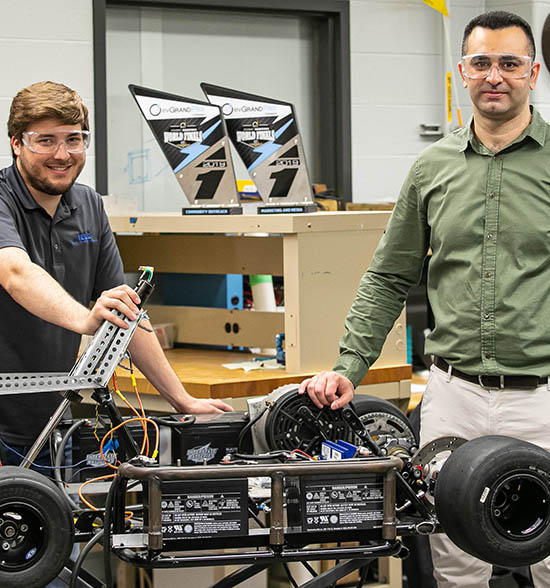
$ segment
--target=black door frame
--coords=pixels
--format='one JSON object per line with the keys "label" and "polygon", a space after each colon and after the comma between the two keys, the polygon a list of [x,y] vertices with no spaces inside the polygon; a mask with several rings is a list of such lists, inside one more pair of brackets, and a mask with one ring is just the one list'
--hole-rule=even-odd
{"label": "black door frame", "polygon": [[320,26],[316,59],[316,80],[319,117],[317,124],[321,125],[323,139],[319,144],[320,167],[323,171],[324,182],[345,202],[351,202],[351,120],[349,0],[93,0],[94,82],[96,166],[96,189],[102,194],[108,194],[106,62],[106,11],[108,6],[188,8],[270,13],[313,16],[319,18]]}

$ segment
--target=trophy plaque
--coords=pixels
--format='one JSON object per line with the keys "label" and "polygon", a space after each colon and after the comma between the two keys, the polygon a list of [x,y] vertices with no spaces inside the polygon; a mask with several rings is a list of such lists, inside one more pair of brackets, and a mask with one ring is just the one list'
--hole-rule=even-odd
{"label": "trophy plaque", "polygon": [[205,83],[201,86],[210,103],[220,107],[225,119],[229,136],[243,162],[263,201],[263,205],[258,207],[258,214],[277,213],[294,213],[313,212],[318,210],[314,200],[300,135],[298,129],[294,108],[292,104]]}
{"label": "trophy plaque", "polygon": [[201,214],[219,215],[232,214],[243,214],[237,191],[226,126],[219,107],[211,103],[199,101],[131,84],[129,89],[156,139],[189,203],[182,211],[183,215]]}

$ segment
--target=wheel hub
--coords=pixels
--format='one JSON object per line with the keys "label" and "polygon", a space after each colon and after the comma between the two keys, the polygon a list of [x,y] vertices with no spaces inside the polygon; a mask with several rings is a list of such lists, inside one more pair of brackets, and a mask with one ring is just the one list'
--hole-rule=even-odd
{"label": "wheel hub", "polygon": [[45,545],[44,530],[44,522],[40,514],[33,508],[27,505],[13,505],[4,506],[0,513],[0,569],[13,571],[25,569],[33,564],[35,559]]}
{"label": "wheel hub", "polygon": [[545,528],[545,523],[550,516],[550,496],[547,486],[534,474],[524,471],[510,473],[497,484],[490,498],[489,507],[489,514],[497,530],[506,537],[521,540],[531,539]]}
{"label": "wheel hub", "polygon": [[410,459],[413,466],[420,466],[422,469],[423,477],[427,484],[427,488],[425,496],[426,501],[433,507],[435,504],[435,486],[438,475],[445,462],[454,450],[466,443],[465,439],[457,437],[442,437],[426,444]]}

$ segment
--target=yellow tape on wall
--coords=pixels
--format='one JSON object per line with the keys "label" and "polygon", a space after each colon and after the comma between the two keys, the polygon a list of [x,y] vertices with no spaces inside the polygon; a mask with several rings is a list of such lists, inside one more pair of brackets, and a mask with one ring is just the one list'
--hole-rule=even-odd
{"label": "yellow tape on wall", "polygon": [[445,0],[422,0],[424,3],[433,8],[444,15],[444,16],[449,17],[449,14],[447,9]]}
{"label": "yellow tape on wall", "polygon": [[451,72],[446,72],[446,93],[447,115],[447,122],[452,122],[452,99],[451,76]]}

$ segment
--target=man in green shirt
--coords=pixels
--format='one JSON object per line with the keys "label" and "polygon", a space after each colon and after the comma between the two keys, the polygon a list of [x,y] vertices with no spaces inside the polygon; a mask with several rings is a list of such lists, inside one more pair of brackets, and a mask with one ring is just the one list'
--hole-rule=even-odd
{"label": "man in green shirt", "polygon": [[[307,392],[316,405],[338,409],[353,398],[354,390],[379,354],[385,338],[402,309],[409,289],[419,281],[428,248],[432,251],[428,275],[428,294],[436,325],[426,341],[426,352],[435,356],[422,407],[421,444],[448,434],[470,439],[484,435],[504,434],[530,441],[550,450],[550,276],[550,127],[529,103],[529,91],[534,89],[541,67],[535,60],[535,44],[530,26],[521,17],[502,11],[477,16],[465,28],[459,72],[473,104],[473,121],[426,149],[415,162],[406,179],[386,231],[359,286],[358,294],[346,319],[346,333],[340,343],[340,355],[332,372],[323,372],[301,383],[300,393]],[[486,588],[492,567],[460,551],[443,535],[432,536],[432,551],[438,588]],[[536,588],[550,587],[550,565],[545,561],[531,567]]]}

